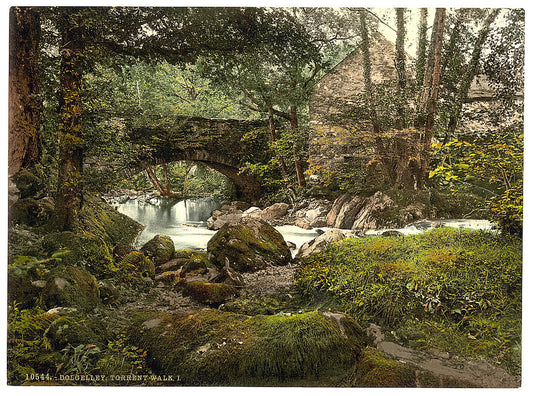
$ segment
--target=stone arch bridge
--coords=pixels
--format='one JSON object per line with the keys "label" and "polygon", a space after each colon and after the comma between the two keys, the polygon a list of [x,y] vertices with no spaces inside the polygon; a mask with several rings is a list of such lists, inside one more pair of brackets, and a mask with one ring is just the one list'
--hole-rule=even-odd
{"label": "stone arch bridge", "polygon": [[154,122],[149,126],[131,128],[129,134],[129,141],[134,145],[135,159],[126,166],[122,173],[126,176],[131,176],[151,166],[182,160],[200,162],[225,175],[234,183],[238,198],[254,201],[260,197],[261,191],[259,181],[247,172],[241,172],[241,167],[248,161],[260,161],[266,157],[268,149],[268,120],[260,120],[215,119],[196,117],[177,117],[171,122]]}

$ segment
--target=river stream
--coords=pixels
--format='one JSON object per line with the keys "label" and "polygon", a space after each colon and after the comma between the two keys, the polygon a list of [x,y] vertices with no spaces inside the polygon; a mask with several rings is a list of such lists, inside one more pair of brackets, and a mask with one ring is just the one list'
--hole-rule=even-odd
{"label": "river stream", "polygon": [[[169,236],[173,239],[176,249],[192,248],[197,249],[206,249],[208,241],[216,231],[208,230],[206,222],[212,212],[221,206],[221,200],[211,197],[182,200],[155,197],[147,200],[141,199],[129,199],[116,201],[112,204],[117,210],[144,225],[144,229],[137,239],[136,247],[140,247],[157,234],[164,234]],[[422,233],[431,228],[447,226],[447,227],[466,228],[489,230],[494,226],[487,220],[459,219],[451,220],[425,220],[416,222],[396,230],[405,235]],[[292,250],[294,254],[300,246],[319,235],[318,230],[306,230],[293,225],[275,227],[283,236],[286,241],[294,243],[297,248]],[[366,235],[380,235],[384,230],[368,230]],[[324,232],[328,228],[323,228]]]}

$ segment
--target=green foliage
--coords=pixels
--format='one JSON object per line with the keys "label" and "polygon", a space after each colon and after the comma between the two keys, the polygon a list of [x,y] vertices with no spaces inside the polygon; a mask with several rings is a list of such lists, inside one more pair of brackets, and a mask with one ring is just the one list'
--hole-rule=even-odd
{"label": "green foliage", "polygon": [[59,370],[60,373],[64,375],[84,375],[93,373],[92,369],[96,360],[101,352],[100,348],[95,345],[89,344],[87,345],[81,344],[75,347],[69,345],[61,350],[63,354],[63,363]]}
{"label": "green foliage", "polygon": [[378,237],[369,237],[362,239],[348,239],[330,246],[322,252],[303,259],[296,277],[296,287],[304,297],[319,300],[322,293],[335,298],[332,306],[364,318],[400,328],[411,320],[432,323],[441,323],[453,329],[464,344],[470,343],[468,335],[477,334],[474,330],[480,322],[494,321],[482,331],[483,342],[493,343],[486,348],[468,348],[469,353],[494,357],[500,354],[507,356],[508,350],[502,348],[509,342],[513,345],[520,342],[520,328],[515,325],[520,321],[522,276],[521,240],[507,235],[476,231],[464,231],[442,228],[419,235],[398,238]]}
{"label": "green foliage", "polygon": [[7,339],[8,345],[7,351],[8,377],[8,384],[20,384],[27,380],[29,375],[34,374],[46,374],[53,375],[60,360],[60,355],[52,349],[52,341],[49,333],[53,326],[60,323],[64,323],[67,320],[59,315],[47,313],[37,308],[29,309],[20,309],[18,304],[15,302],[8,307]]}
{"label": "green foliage", "polygon": [[524,147],[521,123],[512,129],[492,135],[480,137],[465,137],[461,139],[455,139],[443,145],[439,144],[435,145],[438,150],[435,155],[440,159],[440,165],[430,172],[430,177],[436,183],[449,188],[452,194],[467,189],[487,198],[486,207],[490,208],[491,217],[497,222],[504,231],[520,234],[522,226],[523,164]]}

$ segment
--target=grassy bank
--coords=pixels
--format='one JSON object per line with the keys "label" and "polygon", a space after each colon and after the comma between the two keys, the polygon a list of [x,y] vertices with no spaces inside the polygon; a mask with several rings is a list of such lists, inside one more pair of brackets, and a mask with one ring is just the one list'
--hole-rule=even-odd
{"label": "grassy bank", "polygon": [[296,280],[296,287],[304,299],[312,301],[315,306],[330,307],[348,312],[363,322],[379,323],[392,331],[396,339],[409,346],[423,349],[438,348],[457,355],[488,358],[497,364],[501,364],[513,374],[520,374],[521,324],[522,246],[520,239],[487,232],[447,229],[436,229],[421,235],[400,237],[374,237],[358,239],[348,239],[332,245],[320,253],[303,259]]}

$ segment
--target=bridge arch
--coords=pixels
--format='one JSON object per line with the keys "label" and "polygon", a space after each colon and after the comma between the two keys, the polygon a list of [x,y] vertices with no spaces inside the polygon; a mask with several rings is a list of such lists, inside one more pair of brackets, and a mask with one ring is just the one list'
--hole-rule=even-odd
{"label": "bridge arch", "polygon": [[269,132],[267,120],[252,120],[214,119],[195,117],[177,117],[172,123],[158,123],[153,126],[148,126],[137,128],[132,128],[129,133],[129,139],[135,148],[137,160],[129,164],[126,170],[126,176],[136,174],[150,166],[184,160],[202,163],[226,176],[234,183],[237,197],[250,202],[256,201],[260,198],[261,190],[259,181],[247,172],[240,172],[246,158],[258,162],[265,159],[268,151]]}

